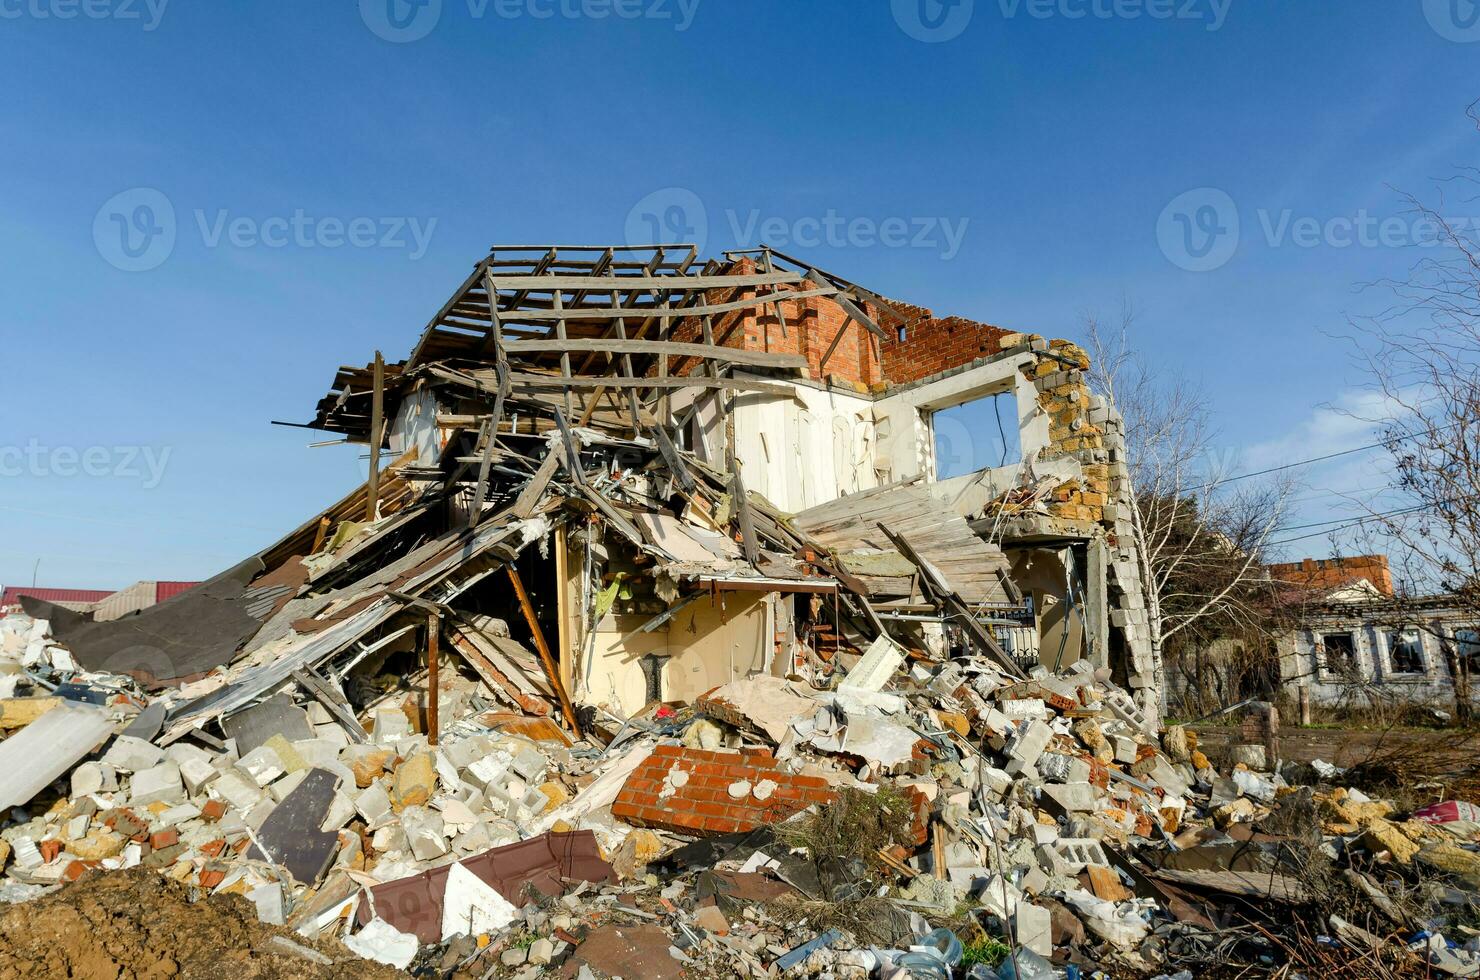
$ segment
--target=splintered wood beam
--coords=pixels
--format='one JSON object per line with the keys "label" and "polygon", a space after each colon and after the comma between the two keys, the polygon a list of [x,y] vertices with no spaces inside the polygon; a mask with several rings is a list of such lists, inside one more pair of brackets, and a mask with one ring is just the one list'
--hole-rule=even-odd
{"label": "splintered wood beam", "polygon": [[738,463],[733,463],[732,468],[731,492],[741,533],[742,551],[747,562],[754,566],[759,559],[759,549],[755,529],[754,518]]}
{"label": "splintered wood beam", "polygon": [[882,523],[876,525],[902,556],[915,565],[932,598],[933,603],[962,627],[976,647],[988,655],[1013,676],[1023,680],[1026,676],[1022,669],[1006,653],[991,635],[976,619],[971,609],[949,585],[939,577],[931,564],[917,552],[905,538]]}
{"label": "splintered wood beam", "polygon": [[619,315],[615,320],[619,336],[612,338],[538,339],[506,341],[504,347],[509,353],[588,352],[605,352],[625,355],[660,355],[719,360],[737,364],[775,368],[805,368],[808,360],[802,355],[774,353],[700,343],[638,339],[630,339],[625,336],[625,319]]}
{"label": "splintered wood beam", "polygon": [[[886,338],[886,334],[876,323],[844,294],[841,291],[832,296],[833,301],[854,319],[875,335],[881,338]],[[830,285],[824,277],[813,268],[807,274],[806,279],[819,285]]]}
{"label": "splintered wood beam", "polygon": [[310,554],[316,554],[322,547],[332,524],[331,518],[327,515],[323,515],[319,520],[315,533],[314,539],[309,551]]}
{"label": "splintered wood beam", "polygon": [[493,416],[483,425],[482,434],[486,441],[480,463],[475,492],[469,511],[468,526],[474,528],[481,516],[496,444],[496,437],[499,420]]}
{"label": "splintered wood beam", "polygon": [[311,666],[306,664],[293,672],[292,676],[305,691],[321,703],[330,714],[344,729],[352,741],[359,743],[367,742],[369,737],[343,698],[326,679]]}
{"label": "splintered wood beam", "polygon": [[552,449],[547,452],[539,467],[513,505],[513,514],[519,519],[527,519],[532,515],[560,462],[560,453]]}
{"label": "splintered wood beam", "polygon": [[[583,320],[607,320],[620,315],[647,314],[656,312],[657,306],[639,307],[584,307],[568,306],[558,312],[552,305],[552,309],[507,307],[502,314],[502,320],[509,322],[540,322],[564,319],[568,321]],[[713,315],[765,305],[814,297],[839,295],[836,287],[826,286],[803,291],[776,291],[760,293],[738,300],[684,308],[685,315]]]}
{"label": "splintered wood beam", "polygon": [[439,611],[434,610],[428,613],[427,628],[427,648],[426,653],[428,676],[427,720],[428,724],[428,743],[432,746],[438,745],[439,727],[439,648],[439,640],[441,629],[441,620]]}
{"label": "splintered wood beam", "polygon": [[[622,290],[657,290],[671,293],[721,288],[768,285],[800,282],[804,277],[795,271],[769,274],[756,274],[745,276],[699,276],[677,275],[629,276],[588,276],[553,274],[547,275],[504,276],[490,276],[491,280],[498,290],[526,290],[534,292],[572,291],[577,289],[604,290],[615,288]],[[819,280],[818,285],[832,285]]]}
{"label": "splintered wood beam", "polygon": [[562,713],[572,732],[579,738],[582,734],[578,717],[564,685],[561,680],[558,666],[554,660],[521,577],[512,563],[505,566],[507,574],[531,633],[547,680],[558,697]]}
{"label": "splintered wood beam", "polygon": [[600,377],[575,377],[568,380],[558,376],[517,372],[510,375],[512,383],[529,388],[558,389],[566,386],[576,388],[637,389],[666,389],[697,388],[755,392],[784,396],[795,395],[795,389],[784,383],[767,382],[741,378],[712,378],[701,376],[621,378],[608,376]]}
{"label": "splintered wood beam", "polygon": [[696,490],[697,485],[663,426],[659,425],[652,428],[652,432],[661,454],[675,477],[685,492],[692,493]]}
{"label": "splintered wood beam", "polygon": [[582,487],[586,488],[586,481],[580,458],[580,445],[571,430],[563,414],[556,409],[554,416],[555,420],[566,454],[566,467],[573,482]]}
{"label": "splintered wood beam", "polygon": [[377,350],[374,357],[372,400],[372,411],[370,427],[370,455],[366,502],[366,521],[375,521],[379,494],[379,467],[380,449],[383,438],[384,376],[384,362],[381,352]]}

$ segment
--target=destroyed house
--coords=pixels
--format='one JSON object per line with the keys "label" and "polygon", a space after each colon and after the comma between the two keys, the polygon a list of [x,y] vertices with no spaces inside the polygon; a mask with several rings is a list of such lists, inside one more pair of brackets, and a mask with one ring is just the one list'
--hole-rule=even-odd
{"label": "destroyed house", "polygon": [[[1160,705],[1126,515],[1119,418],[1086,385],[1087,357],[1079,347],[899,303],[780,252],[765,249],[701,261],[692,245],[492,248],[432,318],[403,361],[341,368],[308,425],[371,447],[368,482],[266,550],[190,591],[109,623],[30,603],[84,667],[129,673],[154,687],[177,686],[163,738],[207,730],[287,686],[326,704],[351,728],[387,678],[405,677],[448,659],[481,683],[498,711],[554,718],[577,733],[591,718],[630,718],[654,702],[689,703],[730,680],[761,674],[826,682],[872,650],[988,656],[1014,675],[1086,661],[1109,668],[1149,713]],[[1022,457],[1009,464],[937,480],[936,414],[987,397],[1008,403]],[[437,698],[427,699],[425,724],[436,739]]]}

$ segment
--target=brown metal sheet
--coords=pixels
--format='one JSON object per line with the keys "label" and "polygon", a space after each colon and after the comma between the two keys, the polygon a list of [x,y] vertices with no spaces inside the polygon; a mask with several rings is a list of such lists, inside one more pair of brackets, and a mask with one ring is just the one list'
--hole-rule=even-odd
{"label": "brown metal sheet", "polygon": [[[614,882],[611,866],[602,857],[594,835],[590,830],[547,834],[495,849],[458,862],[516,906],[524,905],[527,886],[544,896],[564,894],[566,881]],[[441,940],[442,901],[450,864],[406,878],[388,882],[370,889],[370,902],[361,903],[357,915],[362,926],[376,915],[401,931],[417,935],[424,944]]]}

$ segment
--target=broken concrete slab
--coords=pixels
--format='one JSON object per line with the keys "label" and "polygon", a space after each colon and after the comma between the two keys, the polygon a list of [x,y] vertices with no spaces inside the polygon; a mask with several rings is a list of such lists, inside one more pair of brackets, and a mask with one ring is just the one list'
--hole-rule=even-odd
{"label": "broken concrete slab", "polygon": [[95,750],[112,732],[113,724],[105,710],[89,705],[67,702],[50,710],[0,744],[0,812],[27,803],[40,791],[67,772],[81,759]]}

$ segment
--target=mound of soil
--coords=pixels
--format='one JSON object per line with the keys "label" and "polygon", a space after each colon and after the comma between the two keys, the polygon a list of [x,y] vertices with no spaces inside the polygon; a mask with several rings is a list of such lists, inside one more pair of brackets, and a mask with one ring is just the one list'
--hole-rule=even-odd
{"label": "mound of soil", "polygon": [[[385,980],[402,975],[394,970],[359,958],[335,942],[309,942],[291,930],[260,923],[251,903],[236,895],[212,897],[190,904],[187,887],[144,868],[89,875],[49,895],[0,909],[0,980],[43,978],[78,978],[82,980],[157,980],[164,977],[185,980],[316,980],[320,978],[359,978]],[[322,964],[271,941],[279,935],[333,959],[333,965]]]}

